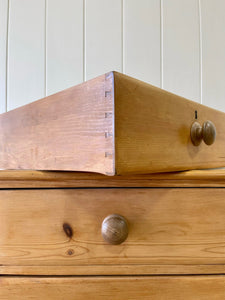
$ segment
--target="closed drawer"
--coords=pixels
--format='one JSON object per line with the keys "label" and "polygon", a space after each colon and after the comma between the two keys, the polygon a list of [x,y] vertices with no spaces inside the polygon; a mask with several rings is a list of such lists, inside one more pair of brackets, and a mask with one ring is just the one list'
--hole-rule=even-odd
{"label": "closed drawer", "polygon": [[[0,190],[0,267],[1,273],[22,274],[69,274],[73,275],[86,274],[119,274],[194,273],[220,273],[224,270],[225,258],[225,188],[166,188],[162,189],[152,188],[129,189],[78,189]],[[114,213],[124,216],[128,223],[128,236],[125,242],[119,245],[111,245],[103,240],[101,232],[102,221],[105,217]]]}
{"label": "closed drawer", "polygon": [[213,300],[220,300],[225,298],[225,280],[224,276],[150,276],[132,276],[116,277],[107,276],[107,277],[20,277],[1,277],[0,282],[1,283],[0,296],[1,300],[6,300],[45,299],[50,300],[65,299],[69,300],[80,299],[110,299],[117,300],[125,299],[127,300],[132,299],[176,300],[180,299],[185,300],[193,299],[204,300],[208,299]]}

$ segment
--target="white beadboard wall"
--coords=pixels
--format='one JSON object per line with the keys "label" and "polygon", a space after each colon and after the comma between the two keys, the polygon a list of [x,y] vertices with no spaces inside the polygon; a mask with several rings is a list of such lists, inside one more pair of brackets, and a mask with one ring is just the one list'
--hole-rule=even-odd
{"label": "white beadboard wall", "polygon": [[177,94],[220,110],[225,111],[225,0],[219,0],[49,0],[0,0],[0,113],[15,108],[74,85],[111,70],[116,70],[132,76]]}

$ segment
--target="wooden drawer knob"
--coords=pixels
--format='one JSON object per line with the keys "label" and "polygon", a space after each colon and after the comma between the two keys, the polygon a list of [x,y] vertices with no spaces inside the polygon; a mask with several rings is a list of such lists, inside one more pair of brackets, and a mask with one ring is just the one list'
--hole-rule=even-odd
{"label": "wooden drawer knob", "polygon": [[113,214],[108,216],[103,220],[101,229],[102,235],[104,240],[110,244],[114,244],[114,245],[123,243],[126,239],[128,235],[128,224],[126,220],[123,216],[117,214]]}
{"label": "wooden drawer knob", "polygon": [[203,126],[201,126],[198,122],[194,122],[192,125],[191,130],[191,137],[192,143],[196,146],[197,146],[201,143],[202,139],[207,145],[211,145],[214,143],[216,136],[216,128],[214,124],[210,121],[207,121],[203,123]]}

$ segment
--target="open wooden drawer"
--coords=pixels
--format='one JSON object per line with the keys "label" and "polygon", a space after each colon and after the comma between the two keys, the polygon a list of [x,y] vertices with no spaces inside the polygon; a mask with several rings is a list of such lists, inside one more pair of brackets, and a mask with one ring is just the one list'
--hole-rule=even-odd
{"label": "open wooden drawer", "polygon": [[207,168],[225,167],[225,113],[210,108],[178,96],[138,80],[117,72],[111,72],[76,86],[0,115],[0,169],[52,170],[97,172],[109,175],[140,174]]}

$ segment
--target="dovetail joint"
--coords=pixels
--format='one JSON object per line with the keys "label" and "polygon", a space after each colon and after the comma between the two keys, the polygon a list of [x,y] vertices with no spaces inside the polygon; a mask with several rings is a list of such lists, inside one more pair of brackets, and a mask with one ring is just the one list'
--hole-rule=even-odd
{"label": "dovetail joint", "polygon": [[105,97],[107,97],[111,95],[111,91],[105,91]]}
{"label": "dovetail joint", "polygon": [[105,152],[105,157],[112,157],[112,153],[108,152]]}
{"label": "dovetail joint", "polygon": [[113,136],[114,135],[110,132],[105,132],[105,138],[108,138]]}
{"label": "dovetail joint", "polygon": [[113,117],[112,116],[112,112],[106,112],[105,114],[105,118]]}

